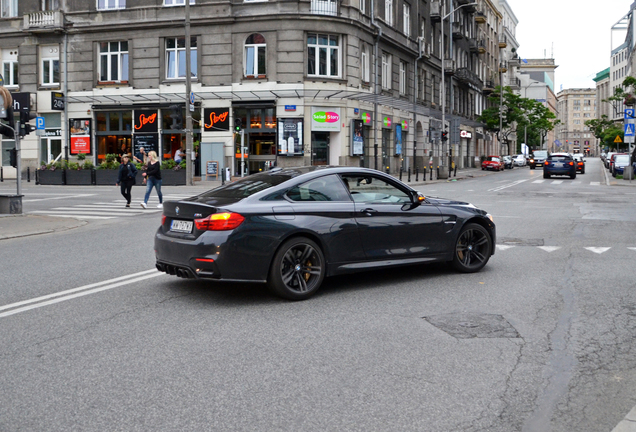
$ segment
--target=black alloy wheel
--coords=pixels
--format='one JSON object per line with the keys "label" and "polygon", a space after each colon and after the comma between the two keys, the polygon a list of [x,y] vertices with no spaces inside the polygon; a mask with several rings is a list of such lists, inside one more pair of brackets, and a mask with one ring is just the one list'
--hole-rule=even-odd
{"label": "black alloy wheel", "polygon": [[491,256],[492,246],[492,241],[490,236],[486,229],[480,225],[476,224],[467,224],[462,230],[458,237],[455,248],[453,262],[453,266],[459,271],[465,273],[470,273],[479,271],[485,266]]}
{"label": "black alloy wheel", "polygon": [[276,295],[289,300],[304,300],[312,296],[319,288],[324,278],[326,267],[323,253],[315,242],[306,238],[301,237],[291,239],[284,243],[277,252],[274,257],[270,271],[270,275],[268,283],[270,290]]}

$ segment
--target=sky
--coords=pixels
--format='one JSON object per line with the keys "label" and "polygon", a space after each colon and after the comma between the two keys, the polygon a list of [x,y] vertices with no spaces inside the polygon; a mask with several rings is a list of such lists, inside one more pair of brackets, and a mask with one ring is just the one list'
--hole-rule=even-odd
{"label": "sky", "polygon": [[516,29],[516,38],[519,45],[518,53],[521,59],[532,59],[554,58],[558,67],[555,71],[555,93],[570,88],[595,88],[594,76],[610,66],[611,49],[624,42],[625,33],[614,32],[612,48],[612,27],[628,13],[633,0],[604,0],[600,1],[586,0],[507,0],[518,21]]}

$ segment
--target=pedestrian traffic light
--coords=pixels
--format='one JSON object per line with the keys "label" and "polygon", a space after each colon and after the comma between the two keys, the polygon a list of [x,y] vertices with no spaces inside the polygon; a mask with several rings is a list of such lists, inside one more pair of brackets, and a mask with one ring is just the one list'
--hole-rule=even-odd
{"label": "pedestrian traffic light", "polygon": [[180,105],[170,105],[172,123],[171,128],[174,129],[183,129],[183,117],[181,107]]}
{"label": "pedestrian traffic light", "polygon": [[448,140],[448,132],[446,131],[442,131],[441,136],[441,140],[444,142]]}
{"label": "pedestrian traffic light", "polygon": [[20,110],[20,136],[23,137],[27,135],[36,130],[36,127],[30,124],[29,125],[29,121],[37,117],[35,113],[31,113],[29,108],[29,110]]}
{"label": "pedestrian traffic light", "polygon": [[235,118],[234,122],[235,130],[236,132],[240,132],[240,131],[242,127],[242,119],[240,118]]}
{"label": "pedestrian traffic light", "polygon": [[[0,134],[6,138],[11,139],[15,139],[14,131],[15,127],[14,120],[14,113],[11,104],[6,110],[7,115],[6,122],[4,124],[0,122]],[[5,126],[8,125],[9,127]]]}
{"label": "pedestrian traffic light", "polygon": [[6,151],[9,151],[10,163],[11,166],[15,168],[17,168],[17,149],[15,148],[13,148]]}

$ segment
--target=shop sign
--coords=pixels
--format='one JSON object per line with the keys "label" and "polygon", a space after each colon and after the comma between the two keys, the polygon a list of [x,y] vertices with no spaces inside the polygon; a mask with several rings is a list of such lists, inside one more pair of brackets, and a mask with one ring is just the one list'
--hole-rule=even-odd
{"label": "shop sign", "polygon": [[16,92],[11,94],[13,101],[13,108],[14,112],[18,113],[20,111],[25,111],[30,112],[30,93],[26,92]]}
{"label": "shop sign", "polygon": [[361,117],[362,121],[365,126],[371,126],[373,121],[373,113],[362,111]]}
{"label": "shop sign", "polygon": [[64,93],[56,92],[51,92],[51,109],[54,110],[64,111],[65,106],[65,102]]}
{"label": "shop sign", "polygon": [[460,132],[460,136],[461,138],[470,139],[472,138],[472,133],[468,131],[464,130],[461,130]]}
{"label": "shop sign", "polygon": [[285,105],[285,111],[296,111],[296,105]]}
{"label": "shop sign", "polygon": [[210,132],[226,132],[230,130],[229,112],[229,108],[204,108],[204,130]]}
{"label": "shop sign", "polygon": [[353,119],[351,122],[351,129],[352,133],[351,135],[350,152],[350,156],[360,156],[364,155],[364,133],[363,120],[359,120]]}
{"label": "shop sign", "polygon": [[134,115],[135,116],[134,129],[135,133],[150,133],[158,131],[158,114],[157,110],[135,110]]}
{"label": "shop sign", "polygon": [[158,141],[158,133],[152,133],[150,134],[134,134],[133,137],[134,138],[133,145],[133,155],[139,153],[140,148],[144,146],[145,153],[147,154],[151,151],[159,152]]}
{"label": "shop sign", "polygon": [[395,129],[396,133],[396,150],[395,154],[397,155],[401,155],[402,153],[402,128],[400,124],[398,124]]}
{"label": "shop sign", "polygon": [[408,131],[408,120],[402,120],[401,122],[401,126],[403,131]]}
{"label": "shop sign", "polygon": [[392,126],[392,121],[390,117],[386,116],[387,117],[383,117],[383,128],[391,128]]}
{"label": "shop sign", "polygon": [[47,137],[60,137],[62,136],[62,132],[61,129],[46,129],[38,136]]}
{"label": "shop sign", "polygon": [[303,119],[296,119],[298,118],[288,119],[280,118],[277,119],[278,137],[278,155],[285,156],[300,156],[304,154],[303,137]]}
{"label": "shop sign", "polygon": [[312,107],[311,131],[334,131],[339,132],[341,129],[340,116],[340,108],[328,108]]}
{"label": "shop sign", "polygon": [[91,124],[92,120],[87,118],[82,119],[69,119],[70,143],[70,154],[76,154],[82,153],[91,154]]}

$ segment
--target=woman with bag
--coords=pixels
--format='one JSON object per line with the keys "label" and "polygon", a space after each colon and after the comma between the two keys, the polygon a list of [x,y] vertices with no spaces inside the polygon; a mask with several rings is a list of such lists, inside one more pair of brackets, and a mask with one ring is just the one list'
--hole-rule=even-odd
{"label": "woman with bag", "polygon": [[135,165],[131,163],[127,154],[123,154],[122,157],[122,162],[119,167],[118,180],[116,185],[120,185],[121,189],[121,193],[127,201],[126,207],[130,207],[131,199],[131,191],[132,187],[136,182],[135,178],[137,171]]}
{"label": "woman with bag", "polygon": [[141,205],[144,209],[147,208],[147,203],[153,187],[157,188],[156,189],[159,200],[158,209],[163,207],[162,203],[161,182],[162,182],[161,178],[160,163],[158,160],[157,155],[155,151],[149,151],[148,156],[147,171],[141,174],[146,181],[146,191],[144,201]]}

